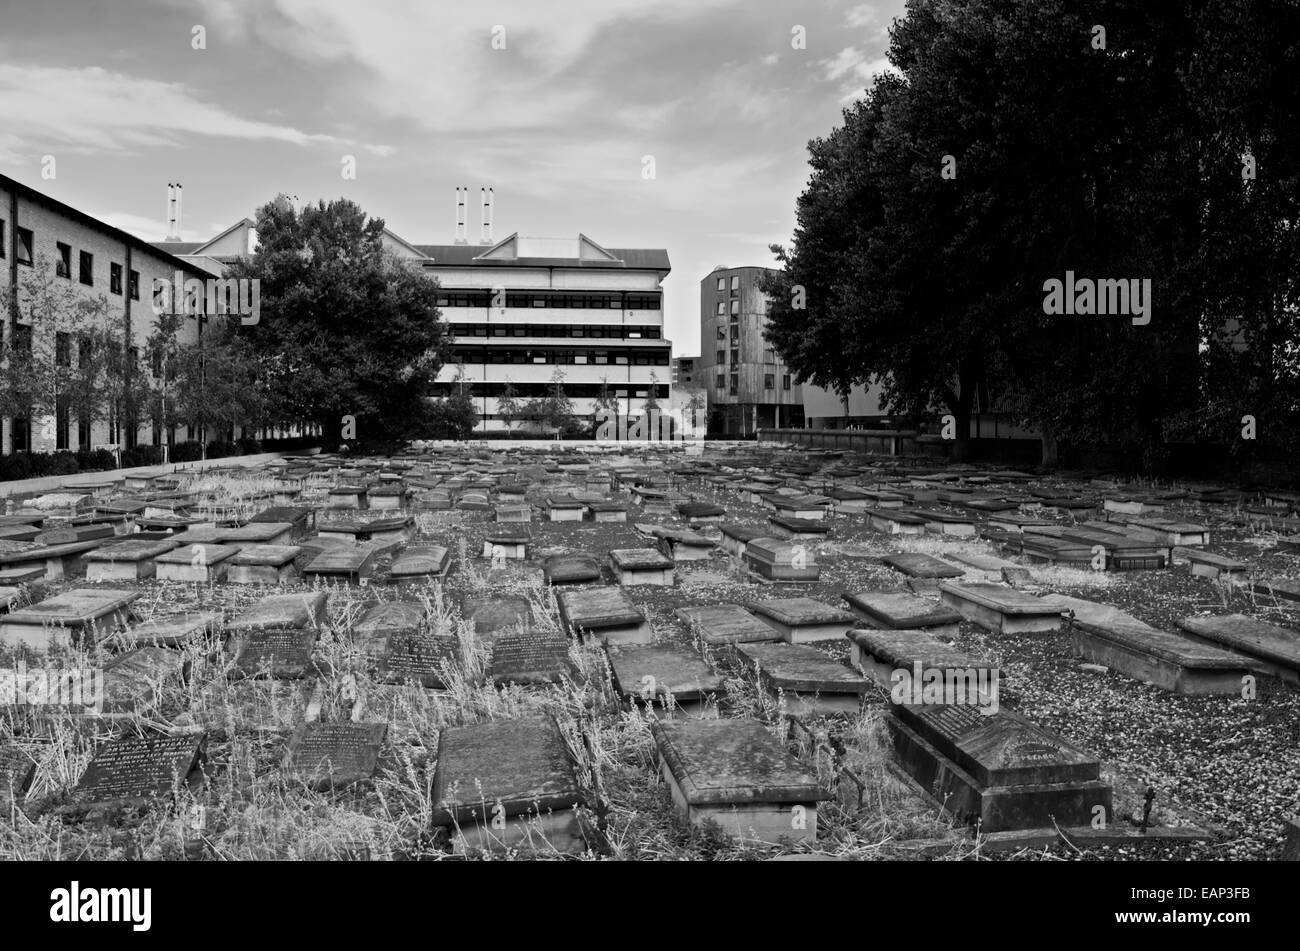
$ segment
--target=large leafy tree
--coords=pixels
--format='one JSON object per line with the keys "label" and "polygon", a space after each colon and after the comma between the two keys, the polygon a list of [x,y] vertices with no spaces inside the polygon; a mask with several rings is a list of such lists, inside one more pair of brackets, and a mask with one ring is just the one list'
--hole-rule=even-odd
{"label": "large leafy tree", "polygon": [[231,267],[230,277],[260,280],[260,313],[257,323],[241,328],[255,351],[273,412],[281,418],[315,420],[328,439],[340,435],[343,416],[355,417],[357,441],[379,443],[419,436],[435,377],[444,359],[447,340],[436,306],[437,282],[408,262],[385,252],[383,244],[384,221],[367,217],[361,208],[346,198],[307,206],[299,213],[283,195],[257,211],[258,247],[256,255]]}

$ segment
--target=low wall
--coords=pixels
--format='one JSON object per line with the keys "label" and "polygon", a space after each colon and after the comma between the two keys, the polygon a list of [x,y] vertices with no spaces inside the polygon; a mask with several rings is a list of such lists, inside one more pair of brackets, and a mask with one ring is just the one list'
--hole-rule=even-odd
{"label": "low wall", "polygon": [[250,467],[281,458],[298,456],[305,453],[296,451],[255,454],[150,466],[76,473],[72,474],[6,482],[0,482],[0,497],[37,494],[60,491],[77,486],[99,482],[118,482],[131,475],[166,475],[178,472],[191,472],[214,468],[235,466]]}
{"label": "low wall", "polygon": [[760,429],[758,433],[759,442],[797,445],[810,448],[831,449],[896,456],[914,454],[917,450],[917,432],[913,430],[831,429]]}

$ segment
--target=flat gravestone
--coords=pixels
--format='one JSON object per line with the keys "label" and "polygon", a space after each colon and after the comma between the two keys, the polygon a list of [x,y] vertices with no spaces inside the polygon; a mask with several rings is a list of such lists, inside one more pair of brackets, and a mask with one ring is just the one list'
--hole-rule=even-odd
{"label": "flat gravestone", "polygon": [[157,617],[132,625],[121,635],[122,639],[136,646],[178,647],[216,632],[220,625],[221,616],[214,612],[191,612]]}
{"label": "flat gravestone", "polygon": [[748,642],[774,641],[781,638],[780,633],[739,605],[731,604],[679,608],[674,611],[675,616],[687,625],[688,629],[698,630],[701,639],[709,645],[721,645]]}
{"label": "flat gravestone", "polygon": [[524,526],[507,524],[499,527],[494,526],[485,531],[482,556],[498,562],[504,559],[524,560],[527,556],[527,549],[532,539],[530,530]]}
{"label": "flat gravestone", "polygon": [[458,850],[485,848],[515,847],[566,852],[583,850],[583,839],[574,808],[584,802],[567,746],[555,722],[548,717],[484,722],[468,726],[446,728],[440,732],[432,794],[434,806],[433,824],[447,828]]}
{"label": "flat gravestone", "polygon": [[1275,578],[1254,582],[1251,587],[1253,592],[1287,601],[1300,601],[1300,581],[1286,578]]}
{"label": "flat gravestone", "polygon": [[195,544],[172,549],[155,557],[155,574],[158,580],[165,580],[200,583],[212,583],[224,578],[228,565],[228,560],[239,552],[239,548],[232,545],[210,544]]}
{"label": "flat gravestone", "polygon": [[1240,614],[1232,614],[1218,617],[1187,617],[1178,622],[1180,628],[1194,636],[1254,661],[1260,670],[1293,682],[1300,682],[1300,636],[1294,631]]}
{"label": "flat gravestone", "polygon": [[140,716],[156,703],[163,687],[181,680],[185,667],[184,654],[161,647],[142,647],[117,657],[103,669],[102,714],[110,716]]}
{"label": "flat gravestone", "polygon": [[283,767],[286,774],[298,779],[317,790],[339,788],[371,779],[377,767],[380,753],[388,728],[386,723],[326,723],[314,722],[300,724],[291,736]]}
{"label": "flat gravestone", "polygon": [[770,537],[768,529],[761,529],[743,525],[724,523],[718,527],[721,534],[720,546],[732,555],[739,556],[743,554],[747,544],[755,539]]}
{"label": "flat gravestone", "polygon": [[668,783],[677,813],[692,824],[717,823],[724,832],[744,842],[774,844],[783,840],[816,841],[818,803],[831,798],[805,769],[760,722],[753,720],[721,719],[658,720],[650,726],[660,758],[662,777]]}
{"label": "flat gravestone", "polygon": [[246,677],[269,676],[275,679],[298,679],[304,677],[313,666],[312,657],[317,638],[317,629],[309,627],[285,629],[258,629],[241,632],[232,642],[235,672]]}
{"label": "flat gravestone", "polygon": [[445,578],[450,568],[450,552],[446,547],[429,545],[410,548],[397,557],[390,568],[389,577],[392,582],[412,581],[428,578]]}
{"label": "flat gravestone", "polygon": [[788,712],[794,715],[822,716],[843,713],[856,714],[869,684],[861,674],[807,644],[773,643],[744,643],[734,646],[737,655],[747,667],[757,667],[761,682],[771,696],[784,699]]}
{"label": "flat gravestone", "polygon": [[646,645],[611,649],[608,654],[615,690],[628,701],[644,703],[660,714],[680,713],[691,716],[703,715],[710,709],[716,713],[716,706],[708,707],[709,701],[723,693],[723,679],[695,652],[681,647],[662,645]]}
{"label": "flat gravestone", "polygon": [[144,804],[156,797],[170,796],[177,788],[195,782],[206,738],[205,734],[172,737],[126,738],[113,740],[100,746],[71,794],[73,806],[132,807]]}
{"label": "flat gravestone", "polygon": [[921,553],[903,552],[888,555],[882,558],[882,562],[910,577],[929,578],[949,578],[960,577],[964,574],[962,570],[931,556]]}
{"label": "flat gravestone", "polygon": [[839,639],[855,625],[855,617],[850,613],[812,598],[798,597],[757,602],[749,605],[749,609],[754,615],[777,631],[783,639],[791,643],[802,643],[810,641]]}
{"label": "flat gravestone", "polygon": [[375,557],[375,551],[367,545],[355,547],[349,546],[338,546],[323,551],[314,558],[303,568],[304,578],[339,579],[349,582],[359,582],[369,578],[373,572]]}
{"label": "flat gravestone", "polygon": [[229,560],[226,577],[228,583],[277,585],[292,581],[297,575],[295,561],[304,550],[298,545],[276,545],[254,544],[241,546],[240,551]]}
{"label": "flat gravestone", "polygon": [[[983,685],[979,679],[979,671],[991,671],[988,664],[919,629],[854,629],[847,634],[852,645],[851,658],[853,665],[882,687],[892,691],[902,683],[917,684],[922,690],[926,685],[926,670],[934,670],[940,673],[938,683],[941,688],[947,679],[947,672],[974,671],[976,680],[971,686],[976,691],[991,684],[989,673],[985,673]],[[900,671],[906,673],[906,677],[895,677]],[[904,692],[901,696],[910,697],[911,692]],[[962,680],[963,689],[969,681]],[[944,702],[942,693],[939,702]]]}
{"label": "flat gravestone", "polygon": [[290,523],[293,527],[292,537],[297,538],[304,536],[315,525],[315,512],[311,508],[296,506],[275,506],[263,510],[250,519],[250,524],[266,522],[275,523]]}
{"label": "flat gravestone", "polygon": [[77,543],[114,537],[116,533],[113,524],[89,524],[81,526],[56,529],[45,531],[35,537],[35,543],[42,546],[53,546]]}
{"label": "flat gravestone", "polygon": [[1055,607],[1039,598],[1020,590],[996,584],[960,584],[953,581],[940,584],[940,595],[942,603],[956,610],[968,619],[995,633],[1015,633],[1057,631],[1061,625],[1061,608]]}
{"label": "flat gravestone", "polygon": [[696,532],[672,528],[660,527],[653,534],[657,539],[661,550],[675,562],[706,560],[711,557],[715,544],[714,540]]}
{"label": "flat gravestone", "polygon": [[610,551],[609,556],[612,570],[620,585],[653,585],[672,586],[674,582],[674,561],[656,549],[617,549]]}
{"label": "flat gravestone", "polygon": [[546,582],[551,585],[599,583],[601,579],[601,571],[600,564],[594,556],[586,554],[563,554],[549,557],[543,560],[542,565]]}
{"label": "flat gravestone", "polygon": [[967,568],[999,575],[1006,568],[1018,568],[1019,566],[1012,562],[999,558],[978,553],[968,553],[954,552],[945,556],[950,560]]}
{"label": "flat gravestone", "polygon": [[926,706],[898,705],[888,721],[902,766],[958,819],[977,822],[983,832],[1058,826],[1090,825],[1100,805],[1107,819],[1111,818],[1111,788],[1100,780],[1100,762],[1060,737],[1031,723],[1018,713],[1002,708],[988,716],[976,705],[942,704]]}
{"label": "flat gravestone", "polygon": [[621,587],[609,586],[596,586],[583,588],[564,589],[556,595],[562,625],[577,637],[594,636],[604,641],[619,643],[647,643],[653,638],[650,626],[643,613],[630,599]]}
{"label": "flat gravestone", "polygon": [[427,609],[423,603],[416,601],[385,601],[370,605],[352,627],[353,632],[358,638],[367,639],[407,631],[418,631],[427,621]]}
{"label": "flat gravestone", "polygon": [[413,681],[426,689],[448,689],[451,671],[460,654],[460,641],[454,636],[432,635],[410,631],[385,634],[376,646],[376,679],[383,683],[405,683]]}
{"label": "flat gravestone", "polygon": [[218,539],[220,543],[237,545],[241,547],[248,545],[286,545],[295,537],[296,529],[293,522],[258,521],[250,522],[242,527],[222,530]]}
{"label": "flat gravestone", "polygon": [[303,592],[290,594],[274,595],[263,599],[251,608],[230,621],[226,627],[231,631],[265,628],[299,628],[316,627],[326,620],[328,592]]}
{"label": "flat gravestone", "polygon": [[751,540],[744,546],[743,559],[746,565],[765,578],[776,581],[797,581],[809,582],[818,580],[820,572],[813,547],[803,542],[764,537],[760,537]]}
{"label": "flat gravestone", "polygon": [[86,577],[88,581],[138,580],[155,576],[153,559],[175,547],[175,542],[166,540],[146,541],[127,539],[86,553],[83,557],[86,563]]}
{"label": "flat gravestone", "polygon": [[501,633],[514,630],[521,625],[525,628],[531,628],[533,622],[531,606],[527,598],[516,595],[503,595],[498,597],[468,600],[462,608],[462,616],[473,626],[477,637],[491,645]]}
{"label": "flat gravestone", "polygon": [[497,637],[493,645],[489,677],[494,684],[514,683],[524,685],[557,683],[574,676],[576,671],[569,653],[569,642],[559,634],[530,629],[524,631],[504,632]]}
{"label": "flat gravestone", "polygon": [[65,645],[102,639],[120,628],[130,616],[130,605],[142,596],[140,591],[97,589],[74,589],[0,616],[0,645],[13,646],[24,644],[40,651],[55,645]]}
{"label": "flat gravestone", "polygon": [[16,747],[0,746],[0,816],[7,816],[14,804],[22,800],[30,787],[34,778],[37,764],[30,756]]}
{"label": "flat gravestone", "polygon": [[844,594],[844,599],[855,614],[875,628],[895,630],[910,630],[923,629],[936,636],[954,636],[958,635],[961,616],[957,612],[906,590],[873,590]]}

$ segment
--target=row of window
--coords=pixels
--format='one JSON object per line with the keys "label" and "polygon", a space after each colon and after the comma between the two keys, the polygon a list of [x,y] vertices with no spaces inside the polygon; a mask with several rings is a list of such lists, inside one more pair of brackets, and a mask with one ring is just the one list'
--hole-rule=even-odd
{"label": "row of window", "polygon": [[[29,267],[34,265],[34,236],[30,229],[19,227],[15,229],[17,263]],[[64,242],[56,242],[57,258],[55,264],[57,277],[72,279],[72,247]],[[94,287],[94,254],[83,250],[78,253],[78,278],[81,284]],[[120,296],[123,292],[123,265],[110,262],[110,292]],[[132,269],[129,273],[129,295],[131,300],[139,300],[139,273]],[[6,222],[0,218],[0,260],[7,256],[7,242],[5,238]]]}
{"label": "row of window", "polygon": [[[730,279],[730,288],[733,293],[738,292],[740,285],[740,275],[733,275]],[[725,276],[717,278],[716,291],[722,292],[727,290],[728,280]]]}
{"label": "row of window", "polygon": [[632,325],[602,326],[562,324],[550,325],[449,323],[451,335],[486,337],[559,337],[621,339],[661,339],[661,328],[653,326]]}
{"label": "row of window", "polygon": [[[737,395],[738,388],[739,374],[735,373],[730,374],[730,382],[728,387],[727,375],[723,373],[717,373],[715,380],[715,386],[718,390],[729,389],[730,395]],[[776,387],[775,381],[776,374],[768,373],[764,375],[764,389],[773,391]],[[791,373],[781,374],[781,388],[786,391],[791,390],[792,386]]]}
{"label": "row of window", "polygon": [[[669,384],[660,383],[652,387],[648,384],[624,384],[621,389],[612,384],[607,387],[600,383],[566,383],[562,384],[564,394],[571,399],[597,399],[603,394],[619,398],[646,398],[652,388],[658,399],[667,400],[669,396]],[[467,382],[463,385],[467,394],[473,398],[497,398],[504,394],[505,383]],[[549,396],[552,383],[521,383],[512,383],[517,398],[524,400]],[[434,387],[433,395],[443,397],[453,394],[463,384],[452,383],[439,384]]]}
{"label": "row of window", "polygon": [[[734,345],[738,341],[732,340],[733,346],[729,351],[720,349],[715,352],[715,363],[721,365],[728,362],[727,357],[730,353],[730,363],[735,364],[740,363],[740,351],[738,347]],[[763,352],[763,362],[767,364],[773,364],[777,363],[776,353],[773,348],[765,348]]]}
{"label": "row of window", "polygon": [[539,348],[531,349],[479,348],[461,348],[453,348],[453,358],[472,364],[531,364],[669,366],[669,353],[667,349],[646,350],[634,349],[614,351],[598,350],[562,350]]}
{"label": "row of window", "polygon": [[641,310],[659,310],[661,306],[661,295],[657,293],[632,292],[604,293],[537,291],[531,292],[497,291],[489,289],[444,290],[436,297],[438,307],[604,309]]}

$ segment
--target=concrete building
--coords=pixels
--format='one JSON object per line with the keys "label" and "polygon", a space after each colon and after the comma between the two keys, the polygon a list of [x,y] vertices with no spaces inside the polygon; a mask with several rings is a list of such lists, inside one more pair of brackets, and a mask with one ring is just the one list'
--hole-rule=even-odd
{"label": "concrete building", "polygon": [[[212,272],[0,174],[0,294],[5,302],[2,338],[7,351],[12,343],[35,360],[49,356],[63,366],[78,358],[74,317],[60,312],[54,322],[33,314],[33,299],[43,286],[55,289],[63,300],[102,301],[100,317],[107,329],[120,330],[122,345],[139,353],[155,327],[152,290],[158,280],[174,281],[178,271],[187,279],[207,280]],[[157,444],[163,439],[139,409],[133,418],[112,412],[106,419],[75,418],[57,406],[53,416],[38,413],[18,414],[0,420],[0,451],[56,451]],[[181,330],[181,342],[193,342],[200,332],[200,317],[190,316]],[[175,441],[193,438],[184,425],[172,429]]]}

